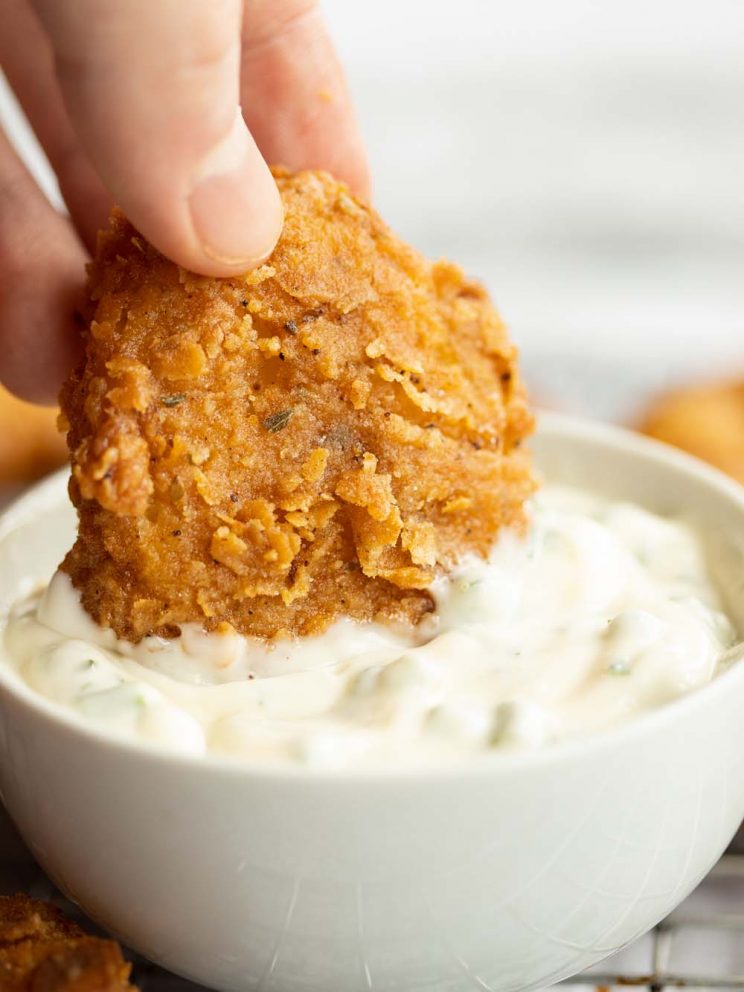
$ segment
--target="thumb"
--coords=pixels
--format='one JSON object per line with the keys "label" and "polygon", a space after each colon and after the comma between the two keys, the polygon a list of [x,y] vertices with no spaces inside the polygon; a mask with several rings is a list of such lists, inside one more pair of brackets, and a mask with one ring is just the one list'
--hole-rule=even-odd
{"label": "thumb", "polygon": [[232,0],[106,0],[35,0],[35,6],[53,44],[60,87],[71,121],[89,157],[115,200],[148,240],[179,265],[207,275],[226,276],[258,265],[273,249],[282,226],[282,205],[274,180],[241,116],[239,105],[241,1]]}

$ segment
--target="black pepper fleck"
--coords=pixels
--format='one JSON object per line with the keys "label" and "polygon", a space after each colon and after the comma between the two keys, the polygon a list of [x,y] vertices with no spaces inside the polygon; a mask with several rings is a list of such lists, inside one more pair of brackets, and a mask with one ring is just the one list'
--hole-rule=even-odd
{"label": "black pepper fleck", "polygon": [[270,415],[263,420],[263,426],[271,433],[278,433],[286,427],[294,412],[292,408],[287,408]]}

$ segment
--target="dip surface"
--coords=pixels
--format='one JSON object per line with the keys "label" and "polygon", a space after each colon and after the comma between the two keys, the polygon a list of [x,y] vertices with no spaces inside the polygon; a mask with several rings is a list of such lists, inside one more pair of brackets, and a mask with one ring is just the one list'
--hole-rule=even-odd
{"label": "dip surface", "polygon": [[702,541],[686,524],[657,516],[633,504],[608,501],[575,489],[547,486],[533,502],[531,529],[524,539],[505,531],[487,561],[471,559],[433,587],[437,611],[413,631],[341,619],[320,636],[272,645],[236,635],[206,634],[187,626],[176,641],[149,637],[134,646],[97,627],[86,615],[67,576],[58,573],[44,592],[19,604],[5,630],[5,660],[34,691],[108,733],[195,755],[213,753],[253,764],[290,764],[329,768],[431,766],[478,760],[495,749],[527,749],[601,730],[666,703],[703,685],[739,656],[736,632],[724,613],[706,567]]}

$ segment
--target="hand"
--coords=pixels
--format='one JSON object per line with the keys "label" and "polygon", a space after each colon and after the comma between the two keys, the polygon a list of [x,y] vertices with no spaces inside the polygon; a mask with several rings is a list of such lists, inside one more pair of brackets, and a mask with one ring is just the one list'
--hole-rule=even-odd
{"label": "hand", "polygon": [[57,176],[71,218],[55,212],[0,132],[0,376],[11,389],[32,400],[50,400],[71,364],[80,334],[72,319],[86,259],[114,201],[153,244],[180,265],[206,275],[228,276],[255,267],[271,252],[282,228],[281,203],[266,161],[294,168],[325,168],[346,181],[363,197],[370,195],[367,165],[342,72],[316,4],[310,0],[91,0],[0,0],[0,64],[35,130]]}

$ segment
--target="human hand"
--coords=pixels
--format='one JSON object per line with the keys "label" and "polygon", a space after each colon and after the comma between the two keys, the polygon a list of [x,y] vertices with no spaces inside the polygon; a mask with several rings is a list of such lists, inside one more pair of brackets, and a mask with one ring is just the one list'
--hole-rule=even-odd
{"label": "human hand", "polygon": [[346,181],[363,197],[370,193],[364,152],[341,69],[314,0],[21,0],[0,0],[0,63],[52,165],[71,216],[67,219],[52,208],[5,138],[0,132],[0,377],[12,389],[30,400],[49,401],[70,367],[80,335],[72,320],[85,262],[113,202],[117,202],[139,230],[165,254],[184,267],[207,275],[226,276],[255,267],[271,252],[282,228],[281,203],[266,161],[297,168],[325,168]]}

